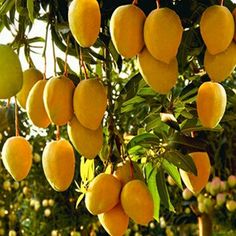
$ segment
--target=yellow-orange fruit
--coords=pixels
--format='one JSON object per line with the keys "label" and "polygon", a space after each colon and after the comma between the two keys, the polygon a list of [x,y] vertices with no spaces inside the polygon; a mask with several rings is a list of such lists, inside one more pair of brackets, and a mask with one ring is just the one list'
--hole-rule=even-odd
{"label": "yellow-orange fruit", "polygon": [[201,191],[206,185],[208,181],[210,175],[210,171],[211,167],[209,157],[207,153],[205,152],[194,152],[189,154],[192,158],[197,170],[197,176],[196,176],[181,169],[180,170],[180,174],[183,181],[186,186],[192,193],[197,194],[201,192]]}
{"label": "yellow-orange fruit", "polygon": [[222,52],[215,55],[210,54],[206,49],[204,60],[204,63],[205,69],[209,76],[212,81],[219,82],[223,81],[229,76],[230,76],[234,69],[236,64],[236,43],[232,42],[226,50]]}
{"label": "yellow-orange fruit", "polygon": [[127,183],[123,188],[121,194],[121,203],[124,210],[126,214],[138,224],[145,225],[146,225],[153,219],[154,209],[154,204],[152,196],[144,182],[140,180],[132,180]]}
{"label": "yellow-orange fruit", "polygon": [[97,1],[98,0],[73,0],[69,7],[68,16],[69,26],[73,36],[79,44],[80,46],[84,47],[88,47],[92,46],[95,42],[99,34],[101,22],[101,15],[99,5]]}
{"label": "yellow-orange fruit", "polygon": [[234,20],[232,15],[230,11],[226,7],[217,5],[215,5],[208,7],[203,13],[200,22],[200,31],[203,39],[210,54],[214,55],[218,53],[223,52],[229,45],[233,39],[234,33]]}
{"label": "yellow-orange fruit", "polygon": [[236,8],[235,8],[232,13],[234,18],[235,26],[234,40],[236,43]]}
{"label": "yellow-orange fruit", "polygon": [[75,158],[73,148],[69,142],[65,140],[60,140],[58,141],[52,141],[46,145],[46,146],[43,152],[42,159],[42,164],[45,176],[52,188],[57,191],[64,191],[68,189],[72,181],[74,176],[75,166]]}
{"label": "yellow-orange fruit", "polygon": [[26,103],[28,95],[31,89],[35,83],[39,80],[43,79],[43,74],[38,70],[34,68],[32,68],[25,70],[23,73],[23,85],[20,91],[18,92],[16,96],[19,104],[22,108],[26,109]]}
{"label": "yellow-orange fruit", "polygon": [[131,162],[127,160],[128,161],[121,162],[123,163],[118,164],[117,168],[114,172],[113,174],[121,183],[123,187],[125,184],[133,179],[133,173],[134,169],[133,171],[132,167],[133,169],[132,164]]}
{"label": "yellow-orange fruit", "polygon": [[109,211],[98,215],[98,218],[101,224],[109,235],[114,236],[123,236],[128,228],[129,218],[125,213],[120,203],[117,205]]}
{"label": "yellow-orange fruit", "polygon": [[32,88],[29,93],[26,104],[26,109],[28,116],[34,125],[40,128],[46,128],[49,126],[50,122],[50,120],[47,113],[46,112],[43,100],[43,94],[45,86],[47,82],[46,80],[39,80]]}
{"label": "yellow-orange fruit", "polygon": [[101,125],[97,130],[91,130],[82,126],[75,116],[74,116],[72,120],[68,123],[67,128],[68,133],[70,140],[78,152],[83,156],[89,159],[94,159],[101,149],[103,144],[103,133]]}
{"label": "yellow-orange fruit", "polygon": [[93,130],[97,130],[100,125],[104,115],[107,105],[107,100],[106,89],[98,79],[88,79],[86,80],[82,80],[77,86],[74,93],[73,101],[74,111],[77,118],[83,126],[89,129]]}
{"label": "yellow-orange fruit", "polygon": [[6,99],[11,97],[15,95],[19,92],[22,87],[23,83],[23,75],[20,61],[17,55],[10,46],[4,45],[0,45],[0,69],[1,73],[0,78],[0,99]]}
{"label": "yellow-orange fruit", "polygon": [[156,9],[151,12],[148,16],[145,22],[144,29],[144,38],[145,44],[148,50],[152,55],[156,59],[166,63],[170,63],[172,59],[176,57],[181,40],[182,39],[183,29],[180,19],[176,12],[168,8],[162,8],[160,9]]}
{"label": "yellow-orange fruit", "polygon": [[114,45],[117,51],[123,56],[127,58],[131,58],[138,54],[142,49],[144,45],[143,30],[144,24],[146,17],[143,11],[138,7],[132,4],[127,4],[129,5],[124,5],[119,7],[113,12],[110,23],[110,28],[111,38]]}
{"label": "yellow-orange fruit", "polygon": [[4,143],[2,151],[2,160],[4,165],[6,169],[10,174],[16,181],[20,181],[27,177],[28,174],[30,170],[32,163],[32,148],[28,141],[24,138],[20,136],[13,136],[15,137],[8,138],[6,142]]}
{"label": "yellow-orange fruit", "polygon": [[109,211],[118,204],[121,188],[121,184],[117,178],[110,174],[101,173],[92,180],[87,190],[85,198],[85,203],[86,207],[91,214],[96,215]]}
{"label": "yellow-orange fruit", "polygon": [[68,121],[72,119],[73,115],[73,94],[75,86],[71,80],[64,76],[59,76],[53,78],[48,81],[45,87],[43,97],[45,108],[48,115],[52,123],[56,124],[57,125],[65,125]]}
{"label": "yellow-orange fruit", "polygon": [[176,58],[172,59],[169,64],[160,61],[155,59],[149,52],[145,47],[140,54],[138,56],[138,64],[139,70],[142,76],[148,85],[155,91],[162,94],[166,94],[175,86],[178,76],[178,63]]}
{"label": "yellow-orange fruit", "polygon": [[197,103],[197,111],[199,119],[200,120],[202,125],[207,128],[213,128],[217,126],[222,118],[224,114],[226,106],[227,100],[227,98],[225,90],[223,86],[218,83],[214,82],[205,82],[199,87],[198,91],[196,103]]}

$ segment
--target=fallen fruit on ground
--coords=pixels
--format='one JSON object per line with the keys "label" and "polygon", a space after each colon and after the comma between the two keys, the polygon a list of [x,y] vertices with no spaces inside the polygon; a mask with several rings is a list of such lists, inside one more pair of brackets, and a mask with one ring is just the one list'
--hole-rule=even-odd
{"label": "fallen fruit on ground", "polygon": [[64,125],[73,118],[73,94],[75,86],[74,85],[72,81],[68,78],[62,75],[63,76],[58,76],[48,80],[44,90],[43,98],[46,111],[52,123],[53,123],[60,126],[60,125]]}
{"label": "fallen fruit on ground", "polygon": [[196,103],[197,103],[197,111],[199,119],[201,122],[202,126],[206,127],[207,128],[213,128],[217,126],[221,120],[224,114],[226,108],[227,98],[226,93],[224,88],[221,84],[214,82],[205,82],[199,87],[198,91]]}
{"label": "fallen fruit on ground", "polygon": [[97,130],[91,130],[82,126],[75,116],[74,116],[72,120],[68,122],[67,129],[70,140],[78,152],[83,156],[89,159],[91,159],[95,158],[101,149],[103,144],[103,133],[101,125]]}
{"label": "fallen fruit on ground", "polygon": [[117,205],[109,211],[98,215],[98,218],[100,222],[108,234],[112,236],[123,236],[128,228],[129,218],[125,213],[120,203]]}
{"label": "fallen fruit on ground", "polygon": [[0,69],[1,73],[0,80],[0,99],[6,99],[11,97],[15,95],[21,90],[23,83],[23,74],[21,66],[21,64],[17,55],[10,46],[4,45],[0,45]]}
{"label": "fallen fruit on ground", "polygon": [[138,54],[142,49],[144,45],[143,30],[144,24],[146,17],[143,11],[138,7],[132,4],[127,4],[129,5],[124,5],[117,8],[113,13],[110,22],[110,28],[111,38],[114,45],[119,54],[127,58],[131,58]]}
{"label": "fallen fruit on ground", "polygon": [[71,145],[68,141],[62,139],[57,141],[52,141],[46,145],[42,155],[42,164],[44,173],[46,178],[53,189],[57,191],[64,191],[68,189],[71,184],[72,181],[74,176],[75,166],[75,159],[73,147]]}
{"label": "fallen fruit on ground", "polygon": [[88,47],[92,46],[95,42],[99,34],[101,22],[101,15],[99,5],[97,1],[98,0],[73,0],[69,7],[68,16],[68,20],[70,29],[74,37],[81,47]]}
{"label": "fallen fruit on ground", "polygon": [[200,22],[200,31],[205,44],[210,54],[214,55],[224,51],[224,49],[225,51],[232,41],[234,34],[234,20],[232,14],[229,10],[229,9],[224,6],[216,5],[215,5],[208,7],[203,13]]}
{"label": "fallen fruit on ground", "polygon": [[152,219],[153,221],[154,208],[154,204],[152,196],[144,182],[140,180],[132,180],[127,183],[123,188],[121,194],[121,204],[126,214],[136,223],[142,225],[147,225]]}
{"label": "fallen fruit on ground", "polygon": [[85,198],[85,203],[86,207],[91,214],[96,215],[106,212],[110,211],[113,208],[119,203],[119,199],[121,188],[121,184],[119,180],[112,175],[110,174],[101,173],[92,180],[87,190]]}
{"label": "fallen fruit on ground", "polygon": [[22,108],[26,109],[26,103],[28,95],[30,91],[36,82],[43,79],[43,74],[38,70],[34,68],[32,68],[25,70],[23,73],[23,85],[20,91],[16,95],[18,103],[19,103]]}
{"label": "fallen fruit on ground", "polygon": [[139,55],[138,53],[138,64],[139,70],[142,76],[148,85],[155,91],[162,94],[166,94],[175,86],[178,76],[178,63],[176,58],[172,59],[170,63],[168,64],[165,63],[155,59],[149,52],[145,47]]}
{"label": "fallen fruit on ground", "polygon": [[43,94],[45,86],[47,82],[46,80],[39,80],[32,88],[29,93],[26,104],[26,109],[28,116],[34,125],[40,128],[46,128],[49,126],[50,122],[50,120],[46,111],[45,108],[43,100]]}
{"label": "fallen fruit on ground", "polygon": [[98,79],[87,79],[80,81],[80,82],[77,86],[74,93],[73,101],[74,111],[77,118],[82,125],[87,128],[93,130],[97,130],[100,125],[104,115],[107,105],[107,100],[106,89]]}
{"label": "fallen fruit on ground", "polygon": [[194,152],[189,154],[192,158],[197,170],[197,176],[191,173],[189,173],[181,169],[180,170],[180,174],[183,181],[187,188],[195,195],[201,192],[201,191],[206,185],[208,181],[210,174],[210,167],[211,169],[210,160],[208,154],[205,152]]}
{"label": "fallen fruit on ground", "polygon": [[2,153],[2,160],[4,165],[6,169],[10,174],[16,181],[20,181],[24,179],[28,174],[31,168],[32,162],[32,148],[29,142],[24,138],[20,136],[14,136],[7,139],[3,146]]}
{"label": "fallen fruit on ground", "polygon": [[151,12],[147,17],[144,27],[144,38],[145,44],[148,50],[154,58],[163,62],[169,63],[176,57],[180,43],[182,38],[183,28],[179,17],[176,12],[168,8],[159,8],[161,9],[156,9]]}

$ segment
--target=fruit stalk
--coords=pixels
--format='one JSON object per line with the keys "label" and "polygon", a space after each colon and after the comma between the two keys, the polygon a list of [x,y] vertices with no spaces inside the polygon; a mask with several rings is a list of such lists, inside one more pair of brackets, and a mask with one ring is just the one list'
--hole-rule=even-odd
{"label": "fruit stalk", "polygon": [[221,6],[225,5],[224,4],[224,0],[221,0]]}
{"label": "fruit stalk", "polygon": [[157,9],[161,8],[160,7],[160,0],[156,0]]}
{"label": "fruit stalk", "polygon": [[16,96],[14,96],[15,102],[15,135],[18,136],[19,136],[19,132],[18,121],[18,109]]}
{"label": "fruit stalk", "polygon": [[83,72],[85,76],[85,79],[88,79],[88,76],[86,68],[84,63],[82,51],[81,46],[79,49],[79,56],[81,57],[79,57],[81,69],[83,69]]}
{"label": "fruit stalk", "polygon": [[199,235],[200,236],[211,236],[212,234],[212,221],[210,215],[209,215],[205,213],[201,214],[198,218]]}
{"label": "fruit stalk", "polygon": [[60,128],[58,124],[56,127],[56,139],[57,141],[60,140]]}
{"label": "fruit stalk", "polygon": [[67,43],[67,45],[65,54],[65,58],[64,71],[63,75],[67,77],[68,77],[68,67],[67,62],[68,54],[69,44],[70,36],[68,32],[66,43]]}
{"label": "fruit stalk", "polygon": [[134,5],[138,5],[138,0],[133,0],[132,4]]}

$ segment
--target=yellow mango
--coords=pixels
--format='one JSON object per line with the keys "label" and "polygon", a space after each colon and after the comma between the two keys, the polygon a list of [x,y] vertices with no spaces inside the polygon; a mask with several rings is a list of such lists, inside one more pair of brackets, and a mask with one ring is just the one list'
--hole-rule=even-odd
{"label": "yellow mango", "polygon": [[85,203],[86,207],[91,214],[96,215],[106,212],[110,211],[113,208],[119,203],[119,199],[121,188],[121,184],[119,180],[112,175],[110,174],[100,173],[102,174],[97,175],[90,183],[86,193],[85,199]]}
{"label": "yellow mango", "polygon": [[208,181],[210,174],[211,165],[210,164],[210,160],[208,155],[207,152],[194,152],[189,154],[192,158],[197,170],[197,176],[196,176],[181,169],[180,170],[180,175],[183,181],[186,186],[192,193],[196,194],[200,193],[203,188],[205,187],[208,182]]}
{"label": "yellow mango", "polygon": [[57,191],[64,191],[68,189],[74,177],[75,165],[75,159],[73,147],[71,145],[68,141],[62,139],[57,141],[52,141],[46,145],[42,155],[42,164],[45,176],[52,188]]}
{"label": "yellow mango", "polygon": [[236,8],[235,8],[232,13],[234,18],[235,26],[234,38],[234,42],[236,42]]}
{"label": "yellow mango", "polygon": [[209,76],[212,81],[219,82],[223,81],[229,76],[230,76],[234,69],[236,64],[236,43],[232,42],[226,50],[220,53],[214,55],[210,54],[208,50],[206,50],[204,58],[204,63],[205,69]]}
{"label": "yellow mango", "polygon": [[123,188],[121,194],[121,204],[123,208],[125,213],[132,219],[133,219],[135,223],[143,225],[147,225],[152,219],[153,221],[154,208],[154,204],[152,196],[149,190],[143,181],[139,180],[135,179],[137,180],[132,180],[127,183]]}
{"label": "yellow mango", "polygon": [[227,98],[225,90],[223,86],[218,83],[214,82],[205,82],[199,87],[198,91],[196,103],[197,103],[197,111],[199,119],[200,120],[202,125],[207,128],[213,128],[217,126],[222,118],[224,114],[226,106],[227,100]]}
{"label": "yellow mango", "polygon": [[120,203],[113,208],[109,211],[98,215],[98,218],[101,224],[109,235],[114,236],[123,236],[128,228],[129,218],[125,213]]}
{"label": "yellow mango", "polygon": [[234,20],[232,15],[230,11],[224,6],[216,5],[215,5],[208,7],[203,13],[200,22],[200,31],[205,44],[210,54],[214,55],[221,52],[225,51],[226,49],[230,44],[233,39],[234,33]]}
{"label": "yellow mango", "polygon": [[32,68],[25,70],[23,73],[23,85],[21,89],[17,94],[16,96],[19,104],[22,108],[26,109],[26,103],[28,95],[30,91],[33,86],[38,80],[42,80],[43,78],[43,74],[38,70],[34,68]]}
{"label": "yellow mango", "polygon": [[166,94],[175,86],[178,76],[178,63],[176,58],[172,59],[170,63],[168,64],[165,63],[155,59],[149,52],[145,47],[140,54],[138,56],[138,67],[141,74],[144,79],[149,86],[155,91],[162,94]]}
{"label": "yellow mango", "polygon": [[2,153],[2,160],[4,165],[6,169],[10,174],[16,181],[20,181],[27,177],[32,165],[32,148],[29,142],[24,138],[20,136],[15,136],[7,139],[3,146]]}
{"label": "yellow mango", "polygon": [[97,1],[98,0],[73,0],[69,7],[68,16],[69,27],[73,36],[79,44],[80,46],[85,47],[89,47],[93,45],[98,37],[100,29],[101,21],[101,15],[99,5]]}
{"label": "yellow mango", "polygon": [[27,100],[26,105],[26,109],[28,116],[34,125],[40,128],[46,128],[49,126],[50,122],[50,120],[47,113],[46,112],[43,100],[43,94],[45,86],[47,82],[46,80],[39,80],[39,81],[35,83],[35,84],[30,91]]}
{"label": "yellow mango", "polygon": [[75,86],[74,85],[72,81],[66,77],[62,75],[62,76],[55,77],[50,79],[47,83],[44,90],[43,98],[46,111],[52,123],[53,123],[57,125],[64,125],[73,118],[73,94]]}
{"label": "yellow mango", "polygon": [[72,120],[68,122],[67,129],[70,140],[78,152],[83,156],[89,159],[91,159],[95,158],[101,149],[103,144],[103,133],[101,125],[97,130],[91,130],[82,126],[75,116],[74,116]]}
{"label": "yellow mango", "polygon": [[93,130],[97,130],[100,125],[107,107],[107,100],[106,89],[98,79],[88,79],[80,81],[80,82],[77,86],[74,93],[73,101],[74,111],[77,118],[82,125],[87,128]]}
{"label": "yellow mango", "polygon": [[21,89],[23,84],[23,73],[22,71],[21,64],[17,55],[10,46],[4,45],[0,45],[0,69],[1,73],[0,78],[0,99],[7,99],[11,97],[16,95]]}
{"label": "yellow mango", "polygon": [[133,4],[127,4],[129,5],[124,5],[117,8],[113,13],[110,22],[110,32],[112,41],[115,47],[119,54],[127,58],[132,58],[140,52],[144,46],[143,30],[144,24],[146,17],[143,11],[138,7]]}
{"label": "yellow mango", "polygon": [[161,9],[156,9],[151,12],[147,17],[144,27],[144,38],[145,44],[148,50],[154,58],[165,63],[169,63],[176,57],[180,43],[182,38],[183,28],[179,17],[176,12],[168,8],[159,8]]}

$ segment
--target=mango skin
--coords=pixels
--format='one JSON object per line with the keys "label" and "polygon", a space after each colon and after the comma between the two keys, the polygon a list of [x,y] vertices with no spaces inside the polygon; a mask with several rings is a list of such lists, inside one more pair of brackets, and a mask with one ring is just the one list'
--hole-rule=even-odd
{"label": "mango skin", "polygon": [[141,9],[136,6],[132,4],[127,4],[129,5],[124,5],[117,8],[113,13],[110,22],[110,32],[112,41],[118,53],[126,58],[132,58],[140,52],[144,46],[143,28],[146,17],[144,13]]}
{"label": "mango skin", "polygon": [[91,159],[95,158],[101,149],[103,144],[103,133],[101,125],[97,130],[91,130],[82,126],[75,116],[74,116],[72,120],[68,122],[67,129],[70,140],[71,141],[73,145],[80,154],[86,158]]}
{"label": "mango skin", "polygon": [[202,125],[207,128],[213,128],[217,126],[222,118],[224,114],[226,108],[227,98],[225,90],[223,86],[218,83],[214,82],[205,82],[199,87],[198,91],[196,103],[197,103],[197,111],[199,119],[200,120]]}
{"label": "mango skin", "polygon": [[168,8],[162,8],[154,10],[148,15],[144,25],[144,38],[145,44],[148,50],[154,58],[161,61],[166,63],[170,63],[172,59],[176,57],[181,40],[182,39],[183,29],[180,19],[176,12]]}
{"label": "mango skin", "polygon": [[71,30],[72,34],[81,47],[89,47],[93,45],[98,37],[100,29],[101,21],[101,15],[99,5],[97,1],[98,0],[73,0],[69,7],[68,16],[69,27]]}
{"label": "mango skin", "polygon": [[49,125],[51,123],[47,113],[46,112],[43,100],[43,94],[45,86],[46,86],[47,80],[39,80],[32,88],[29,93],[26,104],[26,109],[28,116],[34,125],[40,128],[47,128]]}
{"label": "mango skin", "polygon": [[45,176],[52,188],[57,191],[64,191],[68,189],[74,177],[75,165],[75,159],[73,147],[71,145],[68,141],[62,139],[58,141],[52,141],[46,145],[42,155],[42,164]]}
{"label": "mango skin", "polygon": [[121,189],[121,185],[120,181],[110,174],[100,173],[102,174],[97,175],[90,183],[86,193],[85,199],[85,203],[86,207],[91,214],[96,215],[109,211],[119,203],[119,198]]}
{"label": "mango skin", "polygon": [[212,81],[218,82],[222,82],[230,76],[234,69],[236,64],[236,43],[232,42],[226,50],[222,52],[215,55],[210,54],[208,50],[206,50],[204,58],[204,63],[205,69],[209,76]]}
{"label": "mango skin", "polygon": [[82,125],[87,128],[93,130],[97,130],[100,125],[107,107],[107,100],[106,89],[98,79],[88,79],[80,81],[80,82],[75,89],[74,93],[73,102],[74,112],[77,118]]}
{"label": "mango skin", "polygon": [[127,183],[123,188],[121,194],[121,204],[126,214],[138,224],[143,225],[147,225],[152,219],[153,221],[154,207],[154,202],[152,196],[144,182],[136,179],[137,180],[132,180]]}
{"label": "mango skin", "polygon": [[4,165],[6,169],[10,174],[16,181],[20,181],[27,177],[32,165],[32,148],[29,142],[24,138],[20,136],[14,136],[9,138],[8,138],[6,142],[4,143],[2,151],[2,160]]}
{"label": "mango skin", "polygon": [[74,85],[72,81],[68,78],[62,75],[63,76],[54,77],[48,80],[48,81],[45,87],[43,95],[43,99],[46,111],[52,123],[56,125],[64,125],[73,118],[73,95],[75,86]]}
{"label": "mango skin", "polygon": [[168,64],[165,63],[155,59],[149,52],[145,47],[140,54],[139,54],[137,59],[139,71],[146,82],[155,92],[162,94],[166,94],[175,86],[178,76],[178,63],[176,58],[172,59],[170,63]]}
{"label": "mango skin", "polygon": [[203,13],[200,22],[200,31],[204,42],[210,54],[214,55],[221,52],[225,51],[232,41],[234,36],[234,23],[234,19],[230,11],[224,6],[215,5],[208,7]]}
{"label": "mango skin", "polygon": [[26,103],[28,95],[30,91],[33,86],[38,80],[42,80],[43,78],[43,74],[38,70],[34,68],[32,68],[25,70],[23,73],[23,85],[21,89],[17,94],[16,96],[19,104],[23,109],[26,109]]}
{"label": "mango skin", "polygon": [[210,171],[211,167],[210,160],[208,154],[205,152],[194,152],[189,154],[192,158],[196,167],[197,171],[197,176],[196,176],[181,169],[180,170],[180,174],[181,178],[186,186],[192,193],[197,194],[201,192],[201,191],[206,185],[208,181],[210,175]]}
{"label": "mango skin", "polygon": [[1,73],[0,78],[0,99],[6,99],[11,98],[11,97],[16,95],[21,89],[23,84],[23,74],[21,64],[19,59],[17,55],[10,46],[4,45],[0,45],[0,69]]}
{"label": "mango skin", "polygon": [[235,26],[234,40],[235,44],[236,42],[236,8],[235,8],[232,13],[234,18]]}

